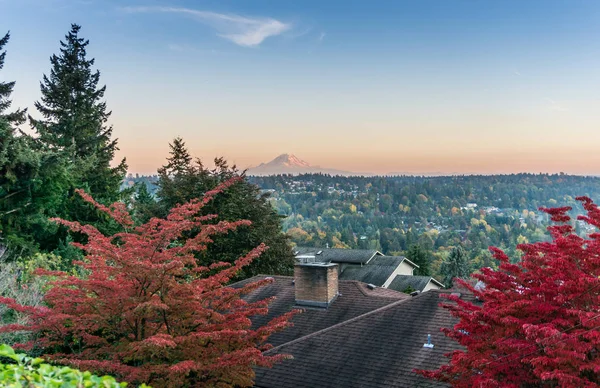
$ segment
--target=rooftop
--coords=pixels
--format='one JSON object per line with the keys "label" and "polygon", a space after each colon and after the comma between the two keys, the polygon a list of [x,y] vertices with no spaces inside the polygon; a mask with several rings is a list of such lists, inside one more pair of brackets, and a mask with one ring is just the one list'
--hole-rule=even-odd
{"label": "rooftop", "polygon": [[434,283],[443,288],[445,286],[435,279],[429,276],[421,276],[401,275],[397,275],[387,288],[397,291],[402,292],[408,288],[408,287],[412,287],[412,289],[422,292],[430,281],[434,282]]}
{"label": "rooftop", "polygon": [[296,247],[294,251],[295,256],[315,256],[316,258],[320,258],[319,261],[341,263],[362,264],[366,264],[375,256],[380,256],[383,254],[376,250],[347,249],[333,248],[322,248],[300,247]]}
{"label": "rooftop", "polygon": [[[415,373],[414,369],[436,369],[448,361],[443,355],[459,348],[458,344],[444,335],[439,329],[443,327],[451,327],[457,322],[447,310],[439,306],[441,300],[440,295],[447,292],[440,290],[433,290],[411,298],[399,300],[356,317],[289,342],[268,351],[269,354],[291,354],[295,358],[276,365],[271,369],[256,368],[256,387],[269,388],[308,387],[442,387],[447,385],[423,378]],[[430,333],[434,348],[422,347]]]}
{"label": "rooftop", "polygon": [[373,284],[380,287],[389,279],[400,264],[404,261],[404,257],[380,256],[375,257],[367,265],[359,266],[348,266],[344,268],[339,276],[340,279],[357,280],[369,284]]}
{"label": "rooftop", "polygon": [[265,324],[272,319],[290,311],[295,308],[304,309],[303,313],[296,315],[292,318],[293,326],[270,336],[268,342],[277,346],[367,313],[400,300],[405,300],[411,297],[398,291],[379,288],[371,289],[365,284],[357,281],[340,280],[338,288],[340,294],[335,301],[327,308],[308,308],[295,305],[295,291],[292,277],[284,276],[258,275],[232,285],[234,287],[239,286],[268,277],[274,278],[274,282],[252,292],[244,298],[252,302],[275,296],[277,298],[270,304],[268,314],[264,316],[258,316],[253,319],[253,327],[258,327]]}

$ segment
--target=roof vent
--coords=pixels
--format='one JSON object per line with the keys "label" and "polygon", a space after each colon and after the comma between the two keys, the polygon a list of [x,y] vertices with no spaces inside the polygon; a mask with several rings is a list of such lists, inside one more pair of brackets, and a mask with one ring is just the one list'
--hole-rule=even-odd
{"label": "roof vent", "polygon": [[321,250],[317,252],[316,255],[318,255],[322,254],[323,251]]}
{"label": "roof vent", "polygon": [[414,296],[412,297],[419,295],[420,293],[420,291],[418,290],[416,291],[415,291],[411,293],[410,292],[410,296]]}
{"label": "roof vent", "polygon": [[428,348],[433,348],[434,346],[431,342],[431,336],[432,335],[428,334],[427,339],[427,343],[424,344],[423,347]]}
{"label": "roof vent", "polygon": [[373,284],[368,284],[367,287],[372,290],[376,288],[376,287],[378,287]]}

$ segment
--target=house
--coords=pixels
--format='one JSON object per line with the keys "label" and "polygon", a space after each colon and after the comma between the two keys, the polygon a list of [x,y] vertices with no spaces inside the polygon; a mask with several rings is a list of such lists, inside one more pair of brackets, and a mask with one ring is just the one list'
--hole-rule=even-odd
{"label": "house", "polygon": [[352,319],[400,300],[405,300],[411,298],[409,295],[392,290],[377,287],[372,289],[366,283],[350,280],[338,280],[337,294],[334,301],[329,301],[325,298],[318,299],[314,296],[296,295],[296,282],[293,276],[281,276],[259,275],[231,285],[236,287],[268,277],[273,278],[273,283],[255,290],[245,298],[252,302],[272,297],[277,297],[270,305],[268,315],[255,317],[253,323],[255,327],[262,326],[272,319],[281,315],[295,308],[304,309],[303,313],[296,315],[293,319],[294,326],[270,336],[268,342],[274,346],[278,346],[345,321]]}
{"label": "house", "polygon": [[[452,327],[457,321],[446,309],[440,307],[441,295],[450,291],[434,290],[412,297],[394,290],[370,286],[364,283],[352,280],[338,280],[338,263],[297,263],[294,277],[274,276],[272,284],[255,290],[244,298],[252,302],[270,297],[276,297],[267,315],[253,318],[253,324],[257,327],[292,309],[300,308],[304,312],[292,318],[293,326],[271,336],[268,341],[275,346],[267,354],[291,354],[293,359],[283,361],[272,368],[256,368],[255,386],[261,388],[311,387],[443,387],[447,385],[426,379],[415,373],[414,369],[434,370],[447,363],[446,353],[459,349],[459,344],[444,335],[439,329]],[[233,285],[234,287],[265,277],[258,276]],[[434,347],[424,347],[428,340],[428,334]],[[469,295],[459,296],[467,300]]]}
{"label": "house", "polygon": [[[378,277],[385,277],[384,281],[372,283],[381,287],[390,283],[395,275],[400,274],[412,275],[414,269],[419,266],[404,257],[398,256],[385,256],[380,252],[376,250],[350,249],[328,248],[311,248],[299,247],[294,250],[296,261],[301,263],[314,262],[336,263],[339,264],[339,271],[342,279],[350,280],[356,280],[371,283],[363,279],[368,277],[371,272],[378,272]],[[359,268],[368,266],[374,266],[361,270]],[[349,275],[342,275],[345,273]]]}
{"label": "house", "polygon": [[390,283],[387,288],[397,291],[401,292],[405,292],[407,289],[411,289],[415,291],[423,292],[428,291],[434,289],[443,289],[444,285],[432,277],[428,276],[419,276],[401,275],[397,275]]}
{"label": "house", "polygon": [[[298,247],[294,252],[297,262],[302,263],[319,262],[340,264],[338,273],[339,279],[346,280],[355,280],[380,287],[388,288],[393,281],[399,276],[412,276],[415,269],[420,267],[419,266],[403,256],[386,256],[376,250],[344,249],[320,248],[310,248]],[[425,282],[419,290],[424,291],[434,288],[443,288],[443,284],[433,278],[429,278],[430,282]],[[413,283],[420,285],[424,280],[413,280]],[[393,288],[397,291],[403,291],[404,289]]]}
{"label": "house", "polygon": [[294,251],[294,254],[297,260],[304,262],[330,262],[342,264],[351,264],[362,265],[366,264],[376,256],[383,256],[383,254],[376,250],[352,249],[326,248],[297,247]]}
{"label": "house", "polygon": [[357,280],[368,284],[372,284],[381,287],[387,288],[397,275],[412,276],[414,269],[419,267],[404,257],[398,256],[376,256],[366,264],[361,266],[353,265],[345,266],[339,275],[340,279],[349,280]]}

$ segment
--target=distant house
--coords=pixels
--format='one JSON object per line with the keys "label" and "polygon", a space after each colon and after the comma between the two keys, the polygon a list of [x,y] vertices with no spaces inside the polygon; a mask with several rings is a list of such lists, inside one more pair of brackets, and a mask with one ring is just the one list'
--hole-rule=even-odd
{"label": "distant house", "polygon": [[465,207],[461,207],[461,210],[473,210],[479,206],[475,203],[467,203]]}
{"label": "distant house", "polygon": [[[293,326],[271,336],[268,342],[276,346],[265,353],[272,354],[292,354],[294,359],[284,361],[271,368],[256,368],[255,387],[263,388],[322,387],[443,387],[448,385],[426,379],[415,373],[414,369],[435,369],[447,363],[446,353],[459,349],[459,344],[444,335],[439,329],[451,327],[457,322],[446,309],[440,307],[440,296],[450,291],[435,290],[412,297],[394,290],[370,286],[362,282],[338,279],[338,263],[297,263],[294,277],[273,276],[274,283],[255,290],[245,297],[250,302],[276,296],[267,315],[251,318],[255,328],[293,309],[299,308],[304,311],[292,318]],[[264,278],[264,274],[232,285],[236,287]],[[424,347],[430,334],[433,347]],[[469,299],[468,295],[458,295],[463,299]]]}
{"label": "distant house", "polygon": [[[338,277],[343,280],[356,280],[379,287],[388,288],[397,277],[413,277],[414,270],[419,266],[403,256],[386,256],[376,250],[317,248],[297,247],[294,253],[298,263],[313,263],[318,262],[339,264]],[[420,288],[414,288],[420,291],[425,291],[436,288],[443,288],[443,284],[429,276],[430,281]],[[413,283],[420,285],[424,280],[416,278]],[[393,288],[397,291],[404,291],[397,288]]]}
{"label": "distant house", "polygon": [[381,287],[387,288],[397,275],[401,275],[412,276],[414,269],[419,267],[405,257],[397,256],[376,256],[366,264],[361,266],[351,265],[346,266],[340,273],[340,279],[349,280],[357,280],[368,284],[372,284]]}
{"label": "distant house", "polygon": [[362,265],[366,264],[376,256],[383,256],[383,254],[376,250],[350,249],[327,248],[297,247],[294,251],[297,260],[304,262],[329,262],[345,264],[349,264]]}
{"label": "distant house", "polygon": [[407,289],[411,289],[415,291],[423,292],[428,291],[434,289],[440,289],[445,288],[443,284],[432,277],[428,276],[419,276],[397,275],[390,283],[387,288],[397,291],[401,292],[405,292]]}

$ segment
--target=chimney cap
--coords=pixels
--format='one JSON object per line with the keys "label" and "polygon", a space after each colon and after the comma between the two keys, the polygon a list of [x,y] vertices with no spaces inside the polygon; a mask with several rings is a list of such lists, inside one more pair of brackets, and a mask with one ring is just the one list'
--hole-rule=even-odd
{"label": "chimney cap", "polygon": [[338,266],[338,264],[329,262],[330,263],[322,262],[309,262],[305,263],[296,263],[295,266],[310,267],[320,267],[325,268],[334,267]]}

